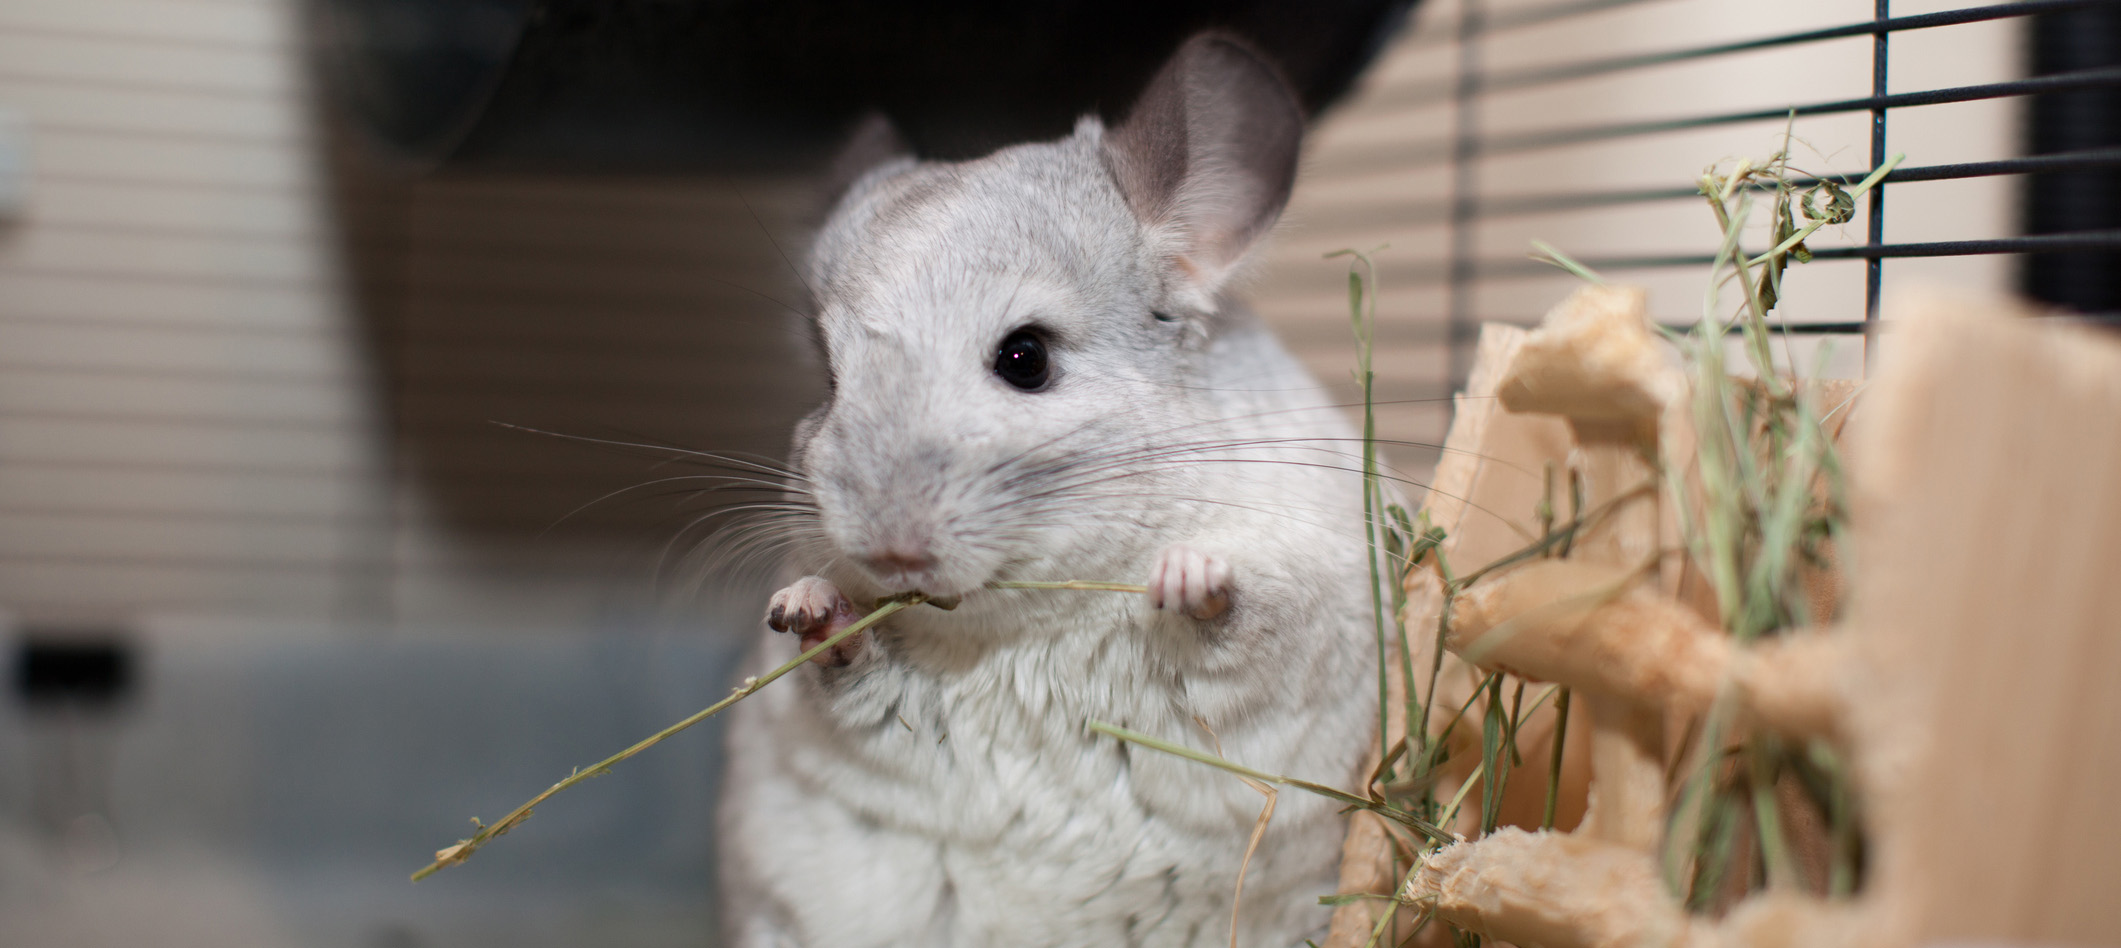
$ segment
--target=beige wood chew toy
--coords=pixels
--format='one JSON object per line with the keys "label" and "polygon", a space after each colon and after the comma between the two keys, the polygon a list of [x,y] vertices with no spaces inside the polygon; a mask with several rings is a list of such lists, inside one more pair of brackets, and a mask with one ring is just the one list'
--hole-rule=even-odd
{"label": "beige wood chew toy", "polygon": [[[1389,910],[1383,945],[1409,937],[1422,913],[1501,942],[1546,948],[1606,946],[1894,947],[1972,941],[2080,945],[2121,944],[2121,829],[2109,802],[2121,788],[2121,339],[1989,304],[1937,298],[1902,301],[1883,336],[1879,369],[1843,442],[1850,459],[1851,593],[1838,626],[1740,645],[1723,632],[1714,594],[1680,541],[1675,495],[1657,482],[1657,466],[1686,477],[1693,448],[1685,377],[1660,352],[1635,289],[1585,287],[1532,332],[1488,325],[1424,511],[1450,534],[1443,547],[1462,573],[1520,549],[1540,531],[1534,513],[1552,482],[1538,473],[1552,465],[1580,479],[1587,510],[1606,510],[1565,559],[1535,559],[1498,571],[1457,595],[1444,639],[1459,701],[1475,668],[1501,669],[1574,689],[1589,763],[1589,807],[1572,831],[1509,828],[1437,849],[1412,877],[1376,819],[1359,813],[1347,840],[1342,892],[1398,893],[1406,902],[1352,901],[1338,908],[1327,948],[1362,948]],[[1866,817],[1867,867],[1855,896],[1831,901],[1779,885],[1746,897],[1718,916],[1690,914],[1666,884],[1663,862],[1676,736],[1721,701],[1758,732],[1828,741],[1847,757]],[[1445,593],[1430,570],[1408,575],[1407,648],[1426,663]],[[1831,615],[1838,588],[1820,577],[1815,615]]]}

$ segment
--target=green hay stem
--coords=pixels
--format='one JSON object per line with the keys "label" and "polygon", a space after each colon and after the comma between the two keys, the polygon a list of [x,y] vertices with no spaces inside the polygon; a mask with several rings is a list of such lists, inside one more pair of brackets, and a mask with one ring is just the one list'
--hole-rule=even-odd
{"label": "green hay stem", "polygon": [[1547,792],[1540,829],[1551,830],[1554,826],[1558,804],[1572,693],[1566,688],[1560,688],[1555,711],[1557,717],[1550,757],[1550,768]]}
{"label": "green hay stem", "polygon": [[917,592],[885,600],[872,612],[765,675],[748,679],[728,697],[585,769],[581,769],[537,795],[491,825],[483,825],[474,835],[440,851],[433,862],[412,874],[411,881],[418,882],[443,869],[467,861],[478,849],[527,820],[536,806],[560,792],[587,780],[608,773],[609,768],[719,713],[843,641],[866,630],[894,613],[926,601],[927,597]]}
{"label": "green hay stem", "polygon": [[1372,812],[1398,823],[1433,841],[1447,842],[1453,839],[1435,825],[1394,808],[1324,784],[1266,772],[1234,763],[1212,754],[1093,719],[1085,724],[1092,731],[1259,781],[1297,788],[1357,808]]}
{"label": "green hay stem", "polygon": [[1380,760],[1389,753],[1388,721],[1390,649],[1383,597],[1379,516],[1383,507],[1377,460],[1372,361],[1374,325],[1374,291],[1366,294],[1366,280],[1374,287],[1376,270],[1369,254],[1347,249],[1326,254],[1326,258],[1352,257],[1348,273],[1349,312],[1358,350],[1357,380],[1363,396],[1362,461],[1364,523],[1373,620],[1377,646],[1378,736]]}

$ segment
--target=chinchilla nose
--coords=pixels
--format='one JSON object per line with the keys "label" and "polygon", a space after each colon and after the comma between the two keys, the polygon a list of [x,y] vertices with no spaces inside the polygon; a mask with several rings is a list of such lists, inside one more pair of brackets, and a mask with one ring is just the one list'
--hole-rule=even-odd
{"label": "chinchilla nose", "polygon": [[937,565],[936,557],[922,546],[910,544],[895,544],[858,558],[868,569],[880,577],[913,577],[931,572]]}

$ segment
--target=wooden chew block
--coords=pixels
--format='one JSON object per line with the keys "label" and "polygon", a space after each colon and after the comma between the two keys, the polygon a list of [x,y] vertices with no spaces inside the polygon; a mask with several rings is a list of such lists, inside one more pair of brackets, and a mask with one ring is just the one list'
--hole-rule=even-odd
{"label": "wooden chew block", "polygon": [[2121,788],[2121,340],[2088,329],[1987,315],[1963,300],[1938,298],[1913,304],[1884,339],[1884,359],[1855,432],[1856,589],[1851,618],[1876,678],[1855,712],[1859,757],[1874,797],[1868,808],[1876,856],[1870,887],[1902,895],[1914,945],[1942,940],[2121,945],[2121,827],[2112,804]]}
{"label": "wooden chew block", "polygon": [[[1441,550],[1461,573],[1499,559],[1540,535],[1536,512],[1546,485],[1544,468],[1551,463],[1561,474],[1574,443],[1567,424],[1557,417],[1504,412],[1495,397],[1502,373],[1510,365],[1528,333],[1512,326],[1484,325],[1467,387],[1455,400],[1453,421],[1422,511],[1448,534]],[[1550,705],[1527,717],[1519,738],[1527,764],[1511,782],[1503,804],[1504,822],[1536,823],[1544,804],[1547,762],[1556,720]],[[1388,892],[1402,880],[1391,874],[1392,853],[1387,835],[1376,819],[1357,813],[1345,844],[1339,892]],[[1435,657],[1435,627],[1441,611],[1440,590],[1429,573],[1418,573],[1407,582],[1406,647],[1422,685]],[[1566,830],[1582,818],[1589,779],[1587,727],[1573,726],[1555,825]],[[1325,948],[1358,948],[1366,942],[1385,903],[1365,899],[1337,907]],[[1456,707],[1469,699],[1479,673],[1453,656],[1445,654],[1439,694],[1443,706]],[[1478,754],[1459,754],[1454,765],[1460,780]],[[1389,739],[1397,741],[1405,724],[1395,712]],[[1392,676],[1393,701],[1402,701],[1396,674]],[[1405,932],[1386,931],[1389,944]],[[1442,926],[1429,926],[1427,933],[1442,933]],[[1400,925],[1406,925],[1412,913],[1402,913]]]}
{"label": "wooden chew block", "polygon": [[1652,948],[1684,944],[1695,921],[1667,893],[1654,856],[1639,849],[1575,833],[1529,832],[1504,827],[1476,844],[1462,844],[1439,851],[1424,867],[1413,886],[1420,895],[1434,899],[1438,914],[1508,943],[1563,948],[1642,946]]}
{"label": "wooden chew block", "polygon": [[[1663,491],[1656,488],[1659,421],[1686,394],[1685,378],[1658,344],[1647,317],[1645,291],[1636,287],[1590,285],[1581,287],[1547,313],[1540,327],[1526,338],[1498,386],[1500,401],[1511,412],[1566,417],[1576,444],[1570,465],[1582,480],[1586,511],[1610,510],[1577,536],[1574,559],[1633,572],[1660,563]],[[1634,697],[1587,689],[1581,698],[1591,726],[1592,770],[1597,782],[1583,830],[1593,836],[1648,852],[1655,847],[1663,828],[1665,721],[1662,708],[1644,705]]]}
{"label": "wooden chew block", "polygon": [[[1423,509],[1430,521],[1448,531],[1441,550],[1460,576],[1510,554],[1539,537],[1542,528],[1536,513],[1547,487],[1546,469],[1553,468],[1556,479],[1554,505],[1565,518],[1566,467],[1574,442],[1567,423],[1556,417],[1504,411],[1496,394],[1530,333],[1512,326],[1484,325],[1467,387],[1456,399],[1454,421]],[[1502,801],[1502,822],[1536,825],[1544,805],[1546,770],[1556,719],[1549,705],[1526,717],[1518,738],[1527,765],[1517,770]],[[1440,587],[1431,571],[1421,571],[1407,578],[1406,645],[1422,683],[1435,657],[1436,623],[1443,609]],[[1574,727],[1556,823],[1566,829],[1580,822],[1589,781],[1587,727]],[[1437,695],[1425,696],[1435,706],[1449,710],[1466,704],[1480,680],[1481,671],[1446,653]],[[1458,728],[1454,739],[1467,742],[1454,750],[1450,780],[1462,780],[1478,760],[1476,728]],[[1478,809],[1461,810],[1461,822],[1452,828],[1471,833],[1477,825]],[[1436,730],[1448,715],[1440,712],[1431,723]]]}
{"label": "wooden chew block", "polygon": [[1640,582],[1639,571],[1576,560],[1549,559],[1530,562],[1462,592],[1452,616],[1448,646],[1466,660],[1543,681],[1564,682],[1583,691],[1622,697],[1655,712],[1699,713],[1707,708],[1728,672],[1732,648],[1729,637],[1697,614]]}
{"label": "wooden chew block", "polygon": [[[2121,495],[2121,340],[2080,329],[1974,312],[1961,301],[1934,300],[1898,322],[1885,370],[1872,386],[1852,443],[1854,610],[1841,630],[1724,652],[1728,680],[1765,725],[1846,742],[1864,799],[1870,866],[1856,899],[1833,903],[1782,890],[1752,895],[1718,921],[1686,917],[1661,889],[1650,853],[1604,833],[1528,834],[1511,830],[1439,851],[1415,881],[1412,892],[1445,917],[1503,939],[1566,948],[1625,943],[1722,948],[1900,948],[1938,943],[2121,944],[2121,829],[2106,803],[2121,774]],[[1578,679],[1637,694],[1659,692],[1621,667],[1687,637],[1620,640],[1571,625],[1615,608],[1613,569],[1592,564],[1523,567],[1461,603],[1468,611],[1453,641],[1479,662],[1482,636],[1544,627],[1552,642],[1503,642],[1489,655],[1498,662],[1562,666],[1581,658],[1546,647],[1624,646]],[[1523,623],[1522,601],[1569,599],[1568,621]],[[1715,655],[1684,649],[1703,663],[1687,680],[1706,675]],[[1471,428],[1485,449],[1496,415]],[[1480,496],[1482,481],[1463,484],[1460,497]],[[1334,946],[1351,944],[1336,924]],[[1614,770],[1600,763],[1602,789]]]}
{"label": "wooden chew block", "polygon": [[[1722,680],[1733,653],[1707,618],[1715,605],[1664,601],[1653,590],[1680,591],[1686,572],[1677,556],[1676,518],[1654,493],[1633,495],[1653,477],[1653,450],[1684,458],[1693,451],[1684,383],[1653,344],[1636,291],[1599,288],[1581,292],[1556,309],[1541,333],[1487,326],[1424,511],[1449,532],[1443,548],[1460,576],[1514,552],[1540,535],[1537,510],[1544,498],[1559,521],[1569,518],[1569,471],[1579,471],[1589,507],[1627,497],[1580,537],[1571,561],[1524,564],[1482,581],[1458,605],[1451,648],[1483,664],[1506,665],[1540,679],[1580,684],[1579,705],[1593,713],[1573,729],[1556,826],[1565,830],[1583,821],[1587,771],[1597,770],[1606,814],[1578,849],[1602,839],[1646,860],[1662,825],[1664,795],[1662,731],[1666,710],[1697,711]],[[1625,597],[1591,610],[1605,621],[1580,627],[1568,615],[1536,631],[1522,623],[1524,597],[1556,570],[1588,577],[1564,585],[1612,586]],[[1396,884],[1386,828],[1373,818],[1357,815],[1345,846],[1340,892],[1387,892]],[[1542,709],[1519,734],[1528,765],[1503,796],[1503,824],[1538,825],[1553,716]],[[1430,665],[1442,595],[1433,575],[1421,571],[1408,578],[1407,646],[1419,669]],[[1742,687],[1759,679],[1769,700],[1796,695],[1799,715],[1812,710],[1804,687],[1821,676],[1772,675],[1787,662],[1737,664]],[[1363,900],[1338,909],[1327,946],[1351,948],[1367,941],[1384,903]],[[1479,671],[1447,654],[1444,681],[1430,701],[1454,708],[1468,699]],[[1528,637],[1503,642],[1491,657],[1469,644],[1502,621]],[[1444,779],[1463,779],[1478,750],[1465,747]],[[1670,635],[1646,635],[1636,612],[1655,613]],[[1396,740],[1403,724],[1395,706],[1389,737]],[[1669,660],[1682,654],[1696,657],[1673,669]],[[1572,362],[1579,350],[1596,357]]]}

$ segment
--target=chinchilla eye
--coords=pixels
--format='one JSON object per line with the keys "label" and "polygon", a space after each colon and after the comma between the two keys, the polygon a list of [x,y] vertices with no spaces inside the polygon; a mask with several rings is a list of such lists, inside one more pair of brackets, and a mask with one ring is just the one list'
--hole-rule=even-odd
{"label": "chinchilla eye", "polygon": [[1020,329],[1008,335],[1002,342],[993,366],[995,374],[1015,388],[1026,391],[1040,391],[1047,385],[1050,376],[1048,355],[1044,341],[1032,331]]}

